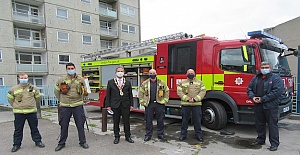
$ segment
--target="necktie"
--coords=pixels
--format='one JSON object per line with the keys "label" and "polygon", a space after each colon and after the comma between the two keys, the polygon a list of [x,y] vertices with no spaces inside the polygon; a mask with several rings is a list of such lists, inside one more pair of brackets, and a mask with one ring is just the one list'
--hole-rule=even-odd
{"label": "necktie", "polygon": [[119,87],[123,86],[122,85],[122,79],[119,79]]}

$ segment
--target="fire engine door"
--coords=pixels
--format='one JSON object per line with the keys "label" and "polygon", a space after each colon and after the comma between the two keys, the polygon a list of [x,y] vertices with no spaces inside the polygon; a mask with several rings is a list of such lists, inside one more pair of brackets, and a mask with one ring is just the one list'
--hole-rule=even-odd
{"label": "fire engine door", "polygon": [[196,70],[196,42],[186,42],[188,43],[174,44],[169,45],[168,50],[168,71],[167,75],[168,83],[170,90],[170,97],[174,97],[177,96],[177,84],[181,81],[185,79],[187,79],[186,74],[186,73],[188,69],[192,69]]}
{"label": "fire engine door", "polygon": [[215,64],[214,68],[213,87],[214,90],[220,90],[225,92],[233,98],[236,102],[241,104],[245,104],[249,102],[246,94],[248,85],[251,80],[256,73],[255,64],[255,58],[254,51],[252,45],[247,45],[249,46],[243,45],[244,46],[238,45],[240,46],[228,47],[229,46],[223,47],[218,47],[217,51],[220,58],[213,64]]}

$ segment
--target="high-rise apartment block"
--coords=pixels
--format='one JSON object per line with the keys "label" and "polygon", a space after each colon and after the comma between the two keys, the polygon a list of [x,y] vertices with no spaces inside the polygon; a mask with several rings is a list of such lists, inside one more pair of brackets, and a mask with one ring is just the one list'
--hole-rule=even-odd
{"label": "high-rise apartment block", "polygon": [[66,74],[65,63],[72,62],[76,65],[77,73],[81,70],[79,64],[84,59],[79,56],[88,53],[96,52],[102,49],[124,46],[133,43],[140,42],[140,0],[41,0],[1,0],[0,8],[1,12],[0,17],[0,86],[11,86],[17,84],[17,75],[21,72],[25,72],[29,74],[30,82],[38,86],[45,85],[53,85],[58,77]]}

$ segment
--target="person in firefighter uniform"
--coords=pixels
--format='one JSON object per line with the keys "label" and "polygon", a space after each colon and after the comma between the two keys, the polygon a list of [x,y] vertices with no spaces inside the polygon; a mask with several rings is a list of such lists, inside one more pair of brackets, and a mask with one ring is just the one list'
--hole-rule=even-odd
{"label": "person in firefighter uniform", "polygon": [[284,85],[282,80],[280,76],[271,72],[271,67],[269,62],[262,62],[260,68],[261,72],[253,78],[250,82],[248,86],[248,95],[249,99],[253,100],[254,104],[254,111],[256,123],[256,128],[258,136],[257,135],[256,141],[251,145],[264,145],[266,138],[266,124],[268,124],[269,132],[269,140],[271,144],[269,151],[276,151],[279,145],[279,132],[278,128],[279,110],[279,104],[281,101],[281,96],[284,90]]}
{"label": "person in firefighter uniform", "polygon": [[114,134],[115,138],[113,143],[118,144],[120,140],[120,133],[119,135],[120,130],[119,125],[121,115],[124,124],[125,140],[129,142],[129,143],[133,143],[135,142],[131,139],[130,126],[130,111],[133,110],[133,97],[131,83],[124,78],[124,68],[120,67],[116,67],[116,73],[115,71],[116,77],[108,81],[106,93],[106,96],[105,105],[109,111],[112,110],[114,114],[113,115],[113,126]]}
{"label": "person in firefighter uniform", "polygon": [[66,146],[65,145],[68,135],[68,129],[71,116],[73,115],[78,132],[79,140],[79,145],[85,149],[89,148],[88,144],[86,143],[86,139],[84,129],[84,124],[86,120],[83,107],[83,97],[88,95],[85,84],[84,79],[75,73],[75,65],[72,63],[67,63],[66,66],[67,75],[60,78],[57,82],[55,88],[55,94],[56,98],[60,101],[59,105],[60,111],[59,123],[61,127],[60,139],[58,145],[55,149],[55,151],[59,151]]}
{"label": "person in firefighter uniform", "polygon": [[146,133],[144,139],[144,141],[148,141],[151,139],[153,132],[153,117],[154,111],[156,116],[157,124],[157,135],[158,139],[164,140],[165,142],[166,138],[164,135],[164,126],[165,108],[165,104],[167,104],[169,100],[169,89],[167,85],[161,80],[156,77],[156,71],[155,69],[151,69],[150,71],[149,69],[149,78],[143,82],[139,90],[138,95],[139,101],[141,105],[145,106],[145,111],[146,129]]}
{"label": "person in firefighter uniform", "polygon": [[202,115],[201,106],[202,105],[201,101],[204,97],[206,93],[206,89],[202,81],[199,80],[195,78],[195,71],[192,69],[188,69],[186,75],[187,75],[187,79],[180,82],[177,87],[177,93],[181,100],[182,110],[182,123],[180,135],[179,140],[182,141],[187,138],[188,121],[189,119],[190,114],[192,111],[192,117],[194,125],[195,135],[196,139],[199,141],[203,141],[201,126],[201,119]]}
{"label": "person in firefighter uniform", "polygon": [[20,83],[9,90],[7,97],[10,104],[13,108],[14,118],[15,116],[14,125],[14,129],[15,127],[13,138],[13,147],[11,151],[14,152],[18,151],[20,148],[23,137],[23,130],[26,119],[27,120],[30,127],[32,140],[35,142],[35,145],[41,148],[45,147],[45,145],[41,142],[42,138],[40,134],[38,129],[37,108],[37,103],[38,105],[41,99],[41,95],[39,91],[36,87],[29,83],[28,82],[28,75],[25,73],[20,73],[18,79]]}

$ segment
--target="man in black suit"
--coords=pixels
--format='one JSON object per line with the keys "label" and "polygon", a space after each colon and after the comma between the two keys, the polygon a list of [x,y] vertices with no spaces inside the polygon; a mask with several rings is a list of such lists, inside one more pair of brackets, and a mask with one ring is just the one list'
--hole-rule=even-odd
{"label": "man in black suit", "polygon": [[107,110],[111,110],[114,112],[113,117],[114,125],[113,125],[115,140],[114,139],[114,144],[118,144],[120,139],[120,133],[119,135],[120,130],[119,126],[120,120],[120,116],[122,116],[123,121],[124,125],[125,139],[130,143],[134,143],[134,142],[131,138],[129,118],[130,118],[130,112],[133,108],[133,99],[131,83],[128,80],[127,82],[123,76],[124,74],[124,68],[122,67],[117,67],[116,70],[116,77],[108,81],[106,93],[106,97],[105,104],[107,108]]}

